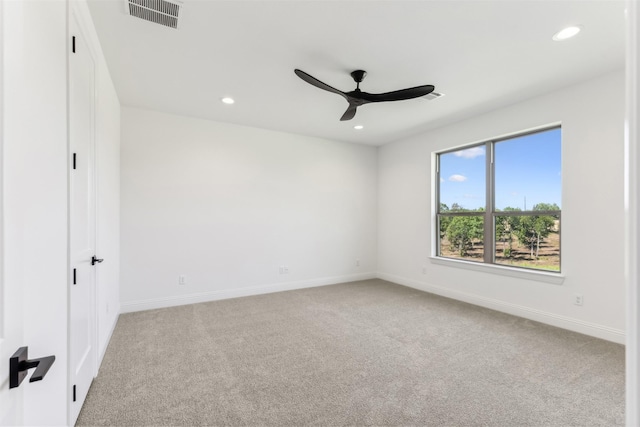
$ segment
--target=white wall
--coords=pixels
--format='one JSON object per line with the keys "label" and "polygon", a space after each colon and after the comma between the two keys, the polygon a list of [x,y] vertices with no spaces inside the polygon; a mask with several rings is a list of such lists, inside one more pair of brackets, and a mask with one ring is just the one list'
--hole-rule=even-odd
{"label": "white wall", "polygon": [[[378,270],[381,277],[399,283],[623,343],[625,323],[623,171],[624,115],[624,72],[616,72],[588,82],[571,87],[381,147],[379,155],[379,181]],[[561,285],[464,269],[431,262],[432,218],[432,180],[431,157],[434,152],[556,122],[562,122],[562,159],[563,177],[562,226],[562,270],[565,280]],[[572,294],[584,294],[584,306],[572,305]]]}
{"label": "white wall", "polygon": [[[370,147],[122,107],[122,216],[122,285],[121,290],[122,312],[346,281],[373,276],[376,269],[377,186],[376,182],[377,148]],[[180,274],[187,276],[187,285],[177,285]],[[279,274],[279,266],[289,266],[289,274]]]}

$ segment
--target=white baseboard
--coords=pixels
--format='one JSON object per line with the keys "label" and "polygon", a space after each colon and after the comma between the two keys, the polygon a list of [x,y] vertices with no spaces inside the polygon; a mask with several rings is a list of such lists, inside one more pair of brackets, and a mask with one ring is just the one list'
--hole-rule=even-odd
{"label": "white baseboard", "polygon": [[381,279],[405,286],[487,308],[536,321],[598,338],[625,345],[625,332],[621,330],[539,310],[494,299],[445,288],[403,277],[379,272],[376,276]]}
{"label": "white baseboard", "polygon": [[190,304],[220,300],[248,296],[272,293],[291,290],[315,287],[377,278],[376,272],[322,278],[300,281],[271,284],[256,286],[206,292],[184,295],[180,295],[137,301],[125,302],[121,303],[120,312],[125,313]]}

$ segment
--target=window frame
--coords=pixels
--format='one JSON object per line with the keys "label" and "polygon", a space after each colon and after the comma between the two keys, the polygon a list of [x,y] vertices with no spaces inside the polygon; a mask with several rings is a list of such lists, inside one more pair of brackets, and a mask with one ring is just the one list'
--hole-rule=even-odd
{"label": "window frame", "polygon": [[[435,258],[455,262],[460,261],[474,263],[480,265],[487,265],[554,275],[561,275],[562,269],[562,210],[538,211],[531,210],[521,211],[496,211],[495,206],[495,145],[499,143],[533,134],[540,133],[556,129],[562,129],[561,123],[551,125],[470,144],[446,150],[435,152],[435,210],[434,233],[436,237],[435,246]],[[496,262],[496,217],[511,216],[540,216],[545,215],[558,217],[559,223],[558,232],[559,244],[559,270],[549,270],[530,267],[509,265]],[[474,148],[475,147],[485,147],[485,202],[484,211],[467,211],[441,212],[441,205],[440,192],[441,186],[440,161],[441,155]],[[441,256],[440,217],[457,217],[459,216],[474,216],[483,218],[483,261],[461,258]]]}

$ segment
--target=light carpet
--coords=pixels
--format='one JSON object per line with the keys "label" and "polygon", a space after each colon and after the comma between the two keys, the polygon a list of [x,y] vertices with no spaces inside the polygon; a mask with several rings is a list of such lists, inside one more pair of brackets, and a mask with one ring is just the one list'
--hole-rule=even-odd
{"label": "light carpet", "polygon": [[90,390],[77,425],[114,425],[131,426],[154,425],[193,426],[199,425],[294,426],[310,425],[459,426],[609,426],[624,425],[624,346],[404,287],[378,279],[155,310],[121,315],[99,373]]}

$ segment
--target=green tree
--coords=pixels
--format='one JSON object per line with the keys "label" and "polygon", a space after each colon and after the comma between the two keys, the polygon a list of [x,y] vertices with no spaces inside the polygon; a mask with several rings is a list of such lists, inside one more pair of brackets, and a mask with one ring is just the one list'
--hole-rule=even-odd
{"label": "green tree", "polygon": [[[503,250],[503,256],[507,258],[512,257],[514,236],[518,231],[520,227],[521,217],[517,216],[498,216],[496,219],[495,229],[496,235],[496,242],[498,241],[502,242]],[[503,210],[506,212],[518,212],[522,210],[518,208],[507,207]]]}
{"label": "green tree", "polygon": [[480,216],[458,216],[450,218],[452,219],[446,230],[446,236],[451,246],[452,250],[457,250],[460,256],[465,256],[469,249],[473,247],[473,241],[482,239],[483,235],[483,218]]}
{"label": "green tree", "polygon": [[[538,259],[540,244],[549,234],[555,227],[556,218],[552,215],[532,215],[520,217],[520,225],[517,234],[518,240],[523,244],[530,248],[530,259]],[[533,206],[533,211],[560,211],[559,207],[556,204],[540,203]]]}
{"label": "green tree", "polygon": [[[439,216],[439,222],[440,240],[441,240],[445,237],[446,233],[446,231],[450,223],[451,223],[452,217],[448,216]],[[440,213],[449,212],[449,208],[446,204],[442,203],[440,203]]]}

